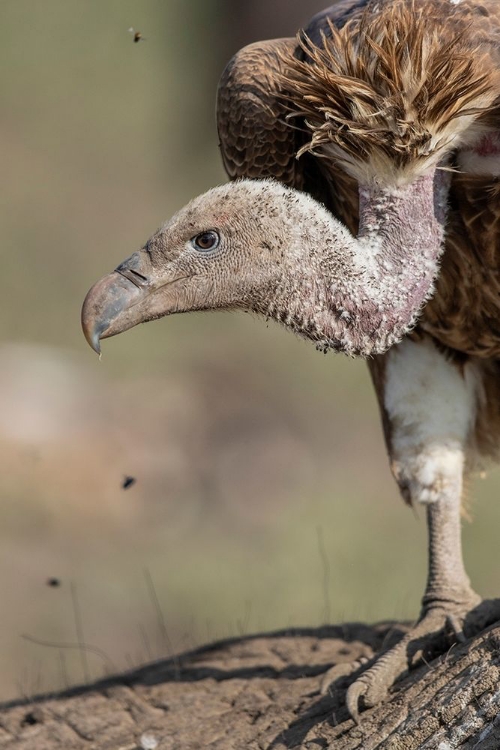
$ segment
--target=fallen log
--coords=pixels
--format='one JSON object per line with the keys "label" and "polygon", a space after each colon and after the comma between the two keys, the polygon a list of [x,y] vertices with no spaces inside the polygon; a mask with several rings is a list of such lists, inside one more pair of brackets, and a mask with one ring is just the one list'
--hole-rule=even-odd
{"label": "fallen log", "polygon": [[369,626],[357,623],[313,629],[296,629],[225,640],[88,685],[76,687],[58,694],[11,702],[0,706],[0,749],[5,750],[193,750],[289,750],[293,748],[349,750],[452,750],[458,748],[496,750],[500,747],[500,626],[493,626],[475,638],[451,648],[445,655],[416,669],[399,681],[384,703],[363,713],[359,726],[350,719],[344,704],[345,690],[357,673],[337,677],[325,696],[320,693],[321,678],[334,663],[341,664],[372,655],[401,636],[406,627],[392,622]]}

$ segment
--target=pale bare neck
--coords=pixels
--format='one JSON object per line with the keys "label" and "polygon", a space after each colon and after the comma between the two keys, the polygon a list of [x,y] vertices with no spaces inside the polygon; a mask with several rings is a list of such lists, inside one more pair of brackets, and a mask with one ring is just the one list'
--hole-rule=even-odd
{"label": "pale bare neck", "polygon": [[414,325],[424,303],[433,291],[433,284],[438,272],[443,240],[449,179],[446,172],[439,171],[432,175],[427,175],[404,187],[389,189],[373,185],[360,187],[360,229],[356,239],[324,209],[320,211],[310,202],[297,206],[290,227],[290,246],[265,296],[255,308],[259,312],[276,319],[299,334],[316,342],[319,349],[335,349],[349,354],[366,356],[383,352],[403,337]]}

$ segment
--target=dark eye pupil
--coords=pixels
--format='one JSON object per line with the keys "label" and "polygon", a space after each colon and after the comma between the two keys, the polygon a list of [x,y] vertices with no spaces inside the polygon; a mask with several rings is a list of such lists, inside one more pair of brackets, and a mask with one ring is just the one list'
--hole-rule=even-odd
{"label": "dark eye pupil", "polygon": [[198,239],[198,244],[203,247],[207,247],[211,246],[214,242],[214,238],[212,234],[210,233],[206,233],[201,235],[200,235]]}
{"label": "dark eye pupil", "polygon": [[211,249],[217,245],[219,239],[217,233],[213,231],[208,231],[200,234],[195,237],[194,243],[198,248],[203,250],[207,250]]}

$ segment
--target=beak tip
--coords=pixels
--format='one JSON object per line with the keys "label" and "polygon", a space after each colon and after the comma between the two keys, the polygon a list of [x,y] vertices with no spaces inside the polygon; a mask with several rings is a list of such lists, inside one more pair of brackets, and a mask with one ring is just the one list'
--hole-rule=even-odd
{"label": "beak tip", "polygon": [[98,332],[95,330],[89,330],[84,328],[84,334],[86,339],[88,343],[95,353],[99,355],[99,359],[101,356],[101,351],[100,338]]}
{"label": "beak tip", "polygon": [[84,335],[89,345],[100,358],[101,354],[100,340],[124,331],[136,323],[129,323],[129,311],[144,295],[144,289],[131,280],[121,272],[114,271],[98,280],[88,292],[83,304],[81,315],[81,324]]}
{"label": "beak tip", "polygon": [[86,340],[91,348],[101,357],[100,334],[99,326],[95,324],[95,322],[91,316],[87,316],[85,306],[83,307],[82,314],[82,329]]}

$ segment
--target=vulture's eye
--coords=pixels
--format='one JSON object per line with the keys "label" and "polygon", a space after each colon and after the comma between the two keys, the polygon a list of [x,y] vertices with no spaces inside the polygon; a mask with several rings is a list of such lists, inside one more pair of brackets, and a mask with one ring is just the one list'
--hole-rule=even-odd
{"label": "vulture's eye", "polygon": [[191,241],[195,249],[199,251],[210,251],[215,249],[219,244],[220,238],[218,233],[213,230],[208,230],[210,231],[203,232],[194,237]]}

